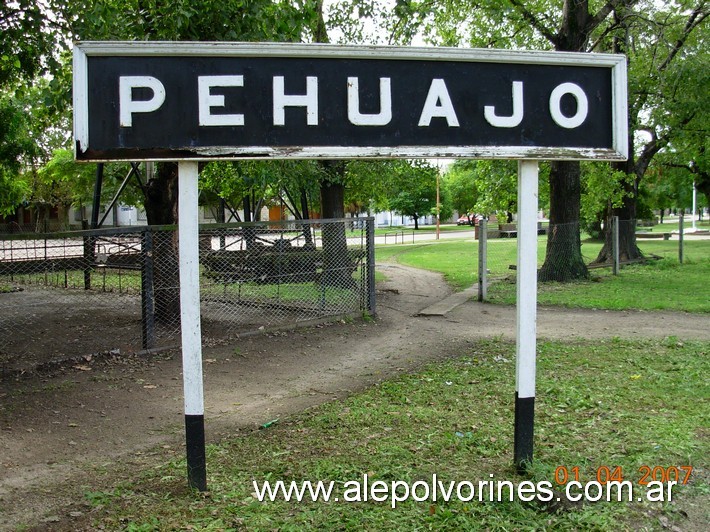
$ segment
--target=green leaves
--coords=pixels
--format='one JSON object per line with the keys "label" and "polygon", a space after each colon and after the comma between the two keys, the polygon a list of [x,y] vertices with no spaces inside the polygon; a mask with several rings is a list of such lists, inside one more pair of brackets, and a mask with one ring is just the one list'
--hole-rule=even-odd
{"label": "green leaves", "polygon": [[300,41],[312,22],[314,9],[299,10],[297,6],[289,2],[265,0],[177,0],[170,2],[151,0],[139,2],[119,2],[115,0],[98,0],[78,7],[75,11],[74,30],[80,39],[173,40],[206,41]]}
{"label": "green leaves", "polygon": [[445,183],[450,192],[454,204],[459,212],[473,212],[485,215],[499,214],[503,215],[517,211],[517,170],[514,162],[485,160],[487,161],[458,161],[454,163],[445,176]]}
{"label": "green leaves", "polygon": [[29,130],[25,114],[16,101],[8,97],[0,96],[0,148],[0,214],[11,214],[18,203],[22,200],[28,189],[26,182],[19,178],[25,164],[36,152],[36,146],[29,134]]}
{"label": "green leaves", "polygon": [[436,177],[439,170],[426,161],[422,160],[407,161],[399,160],[392,163],[391,188],[389,194],[389,207],[400,214],[414,218],[415,222],[415,228],[418,228],[418,219],[422,216],[432,214],[432,209],[436,209]]}
{"label": "green leaves", "polygon": [[[45,72],[47,65],[46,58],[51,55],[59,37],[55,23],[51,22],[47,16],[47,12],[54,9],[54,2],[49,2],[48,6],[39,4],[32,0],[18,0],[10,2],[3,2],[0,6],[0,87],[26,81]],[[55,18],[59,16],[62,11],[58,9],[55,14]]]}

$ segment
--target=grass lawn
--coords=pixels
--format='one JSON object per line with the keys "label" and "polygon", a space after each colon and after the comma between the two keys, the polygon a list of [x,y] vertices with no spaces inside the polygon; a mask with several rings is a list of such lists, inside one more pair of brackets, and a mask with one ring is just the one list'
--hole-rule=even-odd
{"label": "grass lawn", "polygon": [[[664,259],[643,265],[623,266],[620,276],[612,276],[609,268],[591,270],[592,280],[572,283],[542,283],[538,285],[538,301],[543,304],[608,309],[681,310],[696,312],[710,312],[710,299],[707,288],[710,277],[710,240],[689,240],[685,242],[683,266],[678,263],[678,242],[658,240],[639,241],[639,246],[646,255],[655,255]],[[414,267],[442,273],[451,286],[458,290],[471,286],[477,279],[477,242],[465,241],[444,241],[411,245],[377,246],[376,261],[394,261]],[[492,278],[504,281],[493,283],[489,289],[490,302],[511,304],[515,302],[514,272],[508,266],[516,263],[517,245],[514,239],[491,239],[489,243],[488,268]],[[593,260],[601,248],[601,242],[583,241],[582,252],[587,261]],[[546,237],[540,237],[538,241],[538,264],[541,265],[545,255]]]}
{"label": "grass lawn", "polygon": [[[227,530],[238,529],[261,530],[425,530],[522,530],[593,530],[658,529],[660,522],[700,530],[707,524],[708,466],[710,413],[706,407],[710,390],[706,377],[707,345],[670,339],[657,342],[600,341],[579,343],[543,343],[539,346],[535,462],[529,477],[517,477],[512,467],[514,368],[514,345],[497,340],[471,344],[464,350],[450,346],[459,357],[383,383],[343,401],[334,401],[269,427],[208,447],[209,493],[201,496],[186,489],[185,462],[181,459],[143,472],[140,478],[106,491],[86,490],[86,498],[95,508],[84,516],[86,527],[131,530]],[[251,481],[335,481],[335,495],[344,496],[345,482],[360,480],[366,473],[371,481],[431,481],[433,473],[444,482],[503,480],[550,481],[561,496],[564,487],[555,483],[555,471],[577,471],[581,482],[594,480],[608,469],[619,472],[634,485],[634,498],[641,496],[644,466],[671,471],[684,465],[696,468],[688,484],[673,489],[673,503],[645,502],[603,502],[557,505],[540,502],[478,502],[442,501],[401,502],[393,510],[389,502],[258,502]]]}
{"label": "grass lawn", "polygon": [[[538,297],[539,304],[617,310],[632,309],[655,310],[675,310],[689,312],[710,312],[710,292],[708,288],[710,277],[710,258],[705,261],[681,265],[676,260],[666,259],[645,265],[633,265],[625,267],[619,276],[614,276],[607,270],[593,272],[593,280],[571,283],[549,283],[539,284]],[[494,303],[515,304],[516,290],[515,281],[506,280],[491,285],[489,292],[489,300]]]}
{"label": "grass lawn", "polygon": [[[443,273],[448,283],[460,290],[472,285],[475,281],[477,244],[467,241],[440,241],[410,245],[376,246],[375,256],[376,263],[391,261],[414,267]],[[509,246],[514,260],[515,248]]]}
{"label": "grass lawn", "polygon": [[[674,232],[678,231],[679,227],[679,223],[677,218],[673,218],[671,222],[667,217],[662,224],[657,224],[651,227],[640,227],[638,231],[650,231],[655,233]],[[705,220],[700,221],[696,220],[696,228],[703,230],[710,230],[710,221]],[[684,230],[688,230],[692,228],[692,220],[689,219],[689,215],[684,218]]]}

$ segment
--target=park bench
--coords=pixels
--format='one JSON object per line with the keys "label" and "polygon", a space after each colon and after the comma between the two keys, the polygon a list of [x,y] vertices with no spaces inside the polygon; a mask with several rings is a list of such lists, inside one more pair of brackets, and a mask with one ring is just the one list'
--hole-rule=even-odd
{"label": "park bench", "polygon": [[671,233],[668,232],[664,233],[639,232],[638,232],[637,231],[636,236],[637,239],[658,239],[662,238],[664,240],[670,240]]}
{"label": "park bench", "polygon": [[[273,284],[319,282],[324,270],[324,250],[310,247],[296,247],[273,251],[269,247],[255,245],[253,249],[239,250],[215,250],[203,255],[200,260],[203,267],[205,276],[220,284],[248,283],[265,284]],[[367,253],[362,249],[347,249],[347,256],[342,259],[342,267],[354,272]]]}
{"label": "park bench", "polygon": [[517,238],[517,225],[514,223],[500,223],[498,226],[500,238]]}
{"label": "park bench", "polygon": [[[499,228],[498,232],[501,238],[517,238],[518,231],[517,230],[517,224],[513,223],[507,223],[503,224],[499,224]],[[537,234],[542,235],[546,234],[546,229],[542,227],[542,222],[538,222]]]}

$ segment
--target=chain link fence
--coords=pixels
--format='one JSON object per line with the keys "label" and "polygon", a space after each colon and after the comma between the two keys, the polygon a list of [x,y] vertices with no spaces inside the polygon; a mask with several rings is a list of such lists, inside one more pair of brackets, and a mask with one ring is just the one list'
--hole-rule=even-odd
{"label": "chain link fence", "polygon": [[[33,222],[29,223],[22,222],[20,223],[13,221],[0,223],[0,234],[22,234],[31,233],[42,234],[51,232],[68,231],[72,228],[70,223],[52,219],[41,218]],[[74,229],[81,229],[81,221],[74,224]]]}
{"label": "chain link fence", "polygon": [[[4,235],[0,241],[0,371],[12,374],[57,359],[178,345],[180,338],[179,263],[176,228],[155,226],[92,230],[66,233]],[[293,221],[201,226],[200,233],[200,281],[203,340],[206,345],[227,342],[236,335],[338,316],[375,311],[374,290],[374,220],[365,218],[353,220]]]}

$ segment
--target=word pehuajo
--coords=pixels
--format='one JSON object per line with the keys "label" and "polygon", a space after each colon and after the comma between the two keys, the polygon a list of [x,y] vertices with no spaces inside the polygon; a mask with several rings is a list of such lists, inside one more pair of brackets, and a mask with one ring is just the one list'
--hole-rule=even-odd
{"label": "word pehuajo", "polygon": [[[155,112],[165,103],[166,91],[162,82],[154,76],[119,76],[119,107],[120,127],[132,128],[134,114]],[[212,93],[214,88],[244,87],[245,80],[243,75],[214,75],[197,77],[198,101],[198,118],[200,127],[247,126],[244,114],[214,112],[227,106],[224,94]],[[285,94],[285,76],[272,76],[273,126],[286,126],[286,107],[305,107],[307,126],[319,126],[319,95],[318,76],[306,76],[306,94]],[[563,128],[574,129],[583,124],[588,114],[588,101],[584,90],[575,83],[565,82],[556,86],[551,92],[549,98],[549,113],[554,122]],[[379,113],[361,113],[359,77],[347,77],[347,110],[348,120],[352,125],[370,127],[385,126],[392,121],[392,102],[391,77],[379,77]],[[459,120],[444,79],[434,78],[431,82],[417,125],[426,128],[434,118],[444,119],[449,127],[459,127]],[[512,115],[498,115],[495,106],[486,105],[483,109],[484,118],[491,126],[499,128],[514,128],[522,123],[524,116],[524,85],[522,81],[512,81]],[[561,105],[562,97],[570,95],[576,100],[576,112],[568,117],[562,112]],[[149,89],[153,95],[147,99],[136,99],[136,89]]]}

